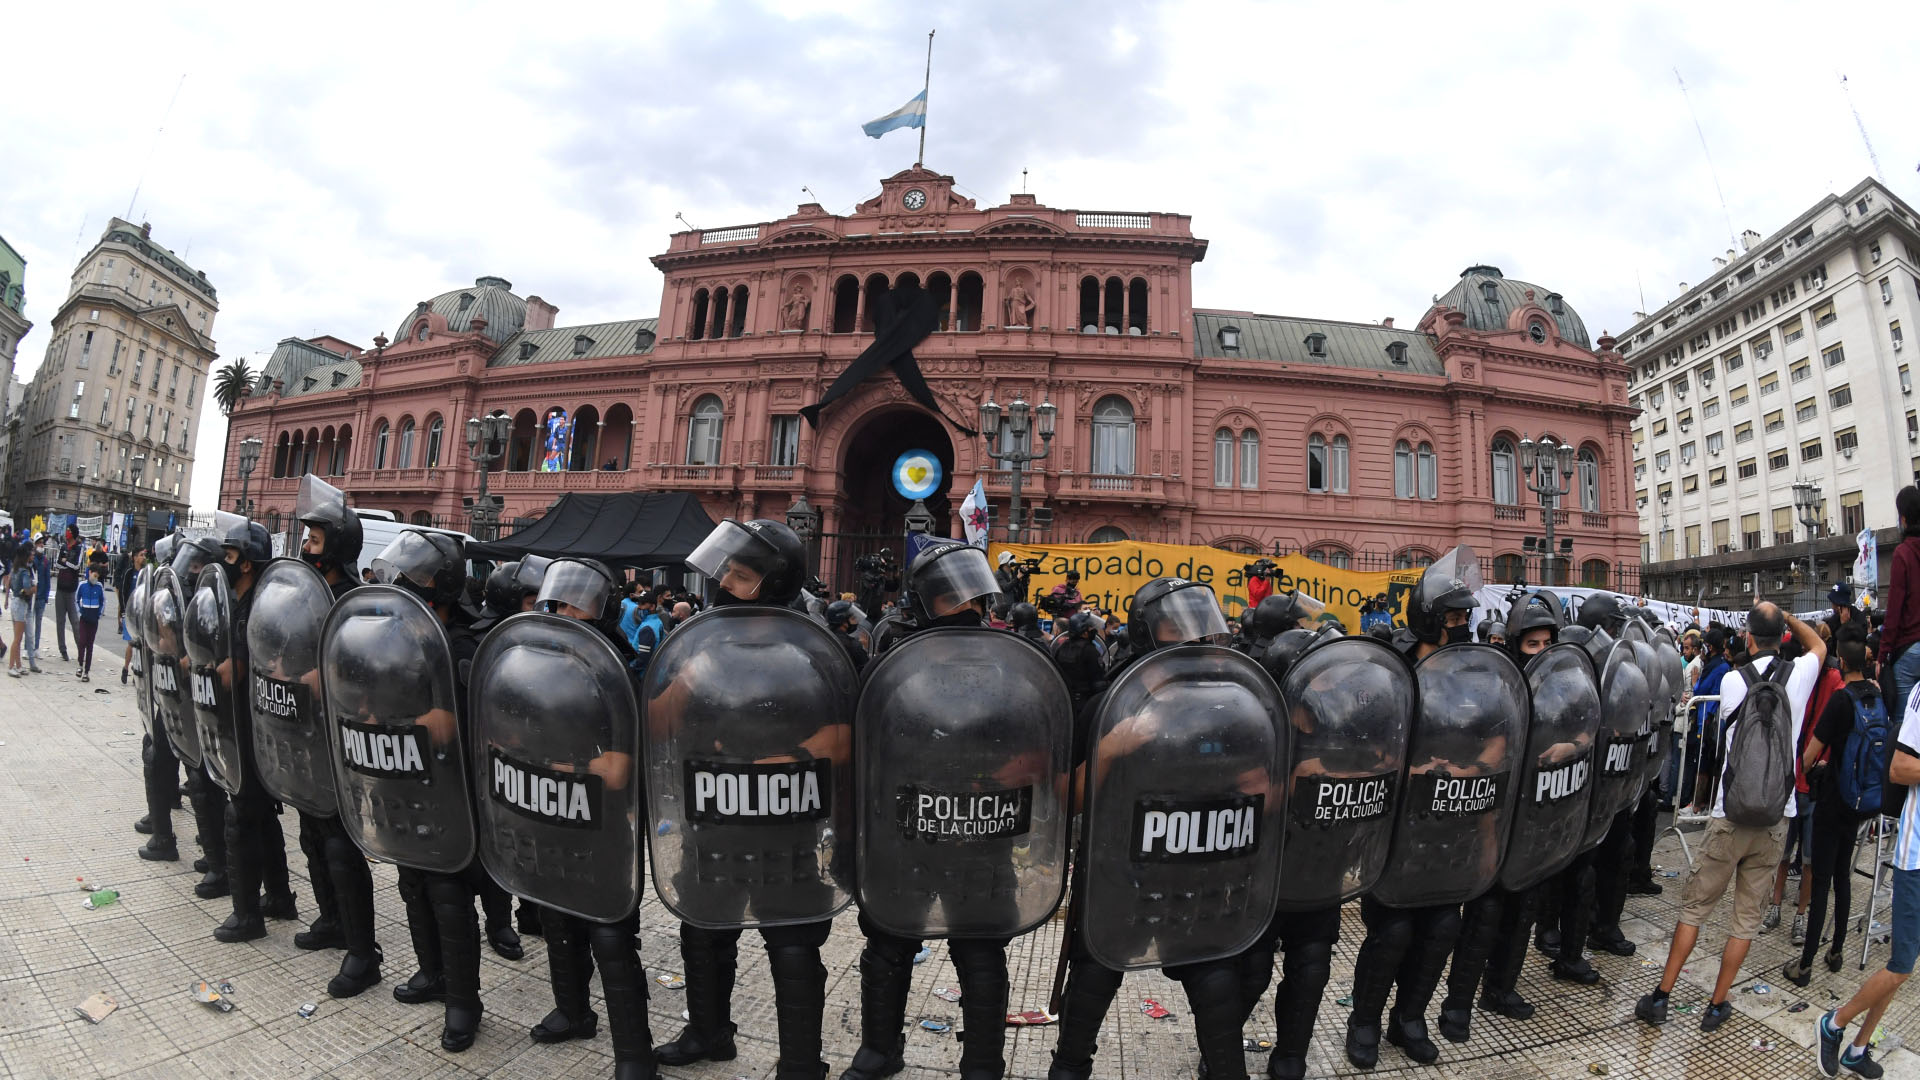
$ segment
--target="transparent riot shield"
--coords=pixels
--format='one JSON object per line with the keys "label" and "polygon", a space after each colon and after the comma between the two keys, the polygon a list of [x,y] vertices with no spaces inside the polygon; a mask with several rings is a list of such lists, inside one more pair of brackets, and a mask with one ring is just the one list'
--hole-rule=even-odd
{"label": "transparent riot shield", "polygon": [[824,625],[795,610],[748,603],[711,608],[674,630],[655,651],[647,669],[642,699],[652,877],[660,899],[680,919],[701,927],[727,929],[815,922],[830,918],[850,902],[854,885],[853,834],[852,718],[858,681],[849,657]]}
{"label": "transparent riot shield", "polygon": [[192,709],[204,764],[212,782],[231,795],[241,795],[245,781],[243,736],[240,727],[245,721],[238,711],[240,696],[233,684],[239,675],[233,654],[233,601],[222,566],[215,564],[202,567],[196,588],[186,607],[184,633]]}
{"label": "transparent riot shield", "polygon": [[1595,737],[1600,725],[1601,706],[1598,687],[1590,657],[1577,644],[1563,643],[1551,647],[1529,659],[1525,671],[1532,698],[1532,717],[1515,806],[1515,816],[1500,873],[1500,886],[1512,891],[1523,891],[1558,873],[1577,856],[1588,822],[1589,806],[1595,786]]}
{"label": "transparent riot shield", "polygon": [[148,734],[154,738],[166,738],[153,704],[149,673],[150,663],[147,642],[149,636],[146,625],[150,619],[150,581],[153,567],[144,565],[135,575],[134,584],[126,602],[125,619],[128,636],[128,664],[134,688],[137,711]]}
{"label": "transparent riot shield", "polygon": [[862,914],[886,931],[906,938],[1009,937],[1025,934],[1050,916],[1062,898],[1066,877],[1070,806],[1065,797],[1072,741],[1072,704],[1066,685],[1046,652],[1019,635],[989,629],[944,628],[907,636],[868,670],[857,712],[858,887]]}
{"label": "transparent riot shield", "polygon": [[1092,958],[1115,970],[1136,970],[1222,958],[1244,951],[1266,927],[1274,912],[1284,838],[1289,728],[1279,690],[1258,662],[1222,646],[1189,645],[1156,651],[1126,668],[1110,687],[1093,724],[1087,767],[1080,933]]}
{"label": "transparent riot shield", "polygon": [[1587,829],[1581,845],[1582,852],[1598,845],[1604,838],[1613,817],[1639,797],[1637,753],[1650,695],[1646,680],[1634,662],[1632,641],[1615,642],[1597,667],[1601,697],[1601,721],[1596,735],[1595,752],[1597,761],[1595,791],[1590,803]]}
{"label": "transparent riot shield", "polygon": [[1406,756],[1408,775],[1388,864],[1371,895],[1392,907],[1417,907],[1465,902],[1494,885],[1512,824],[1515,792],[1526,744],[1530,705],[1527,680],[1505,649],[1471,643],[1446,646],[1422,660],[1414,669],[1419,689],[1419,709]]}
{"label": "transparent riot shield", "polygon": [[457,682],[447,635],[437,616],[411,593],[394,586],[368,585],[341,596],[329,612],[321,636],[321,681],[339,813],[345,831],[371,857],[427,871],[450,873],[466,868],[475,854],[475,828],[458,712]]}
{"label": "transparent riot shield", "polygon": [[321,709],[319,647],[324,622],[335,598],[326,581],[314,568],[297,558],[278,558],[268,563],[257,580],[247,630],[251,687],[252,751],[262,784],[274,797],[312,815],[332,818],[337,812],[332,743]]}
{"label": "transparent riot shield", "polygon": [[506,891],[590,920],[611,923],[631,913],[639,902],[641,833],[645,810],[640,793],[638,699],[623,660],[605,638],[585,622],[532,611],[510,617],[487,634],[472,662],[468,691],[474,729],[471,749],[481,862]]}
{"label": "transparent riot shield", "polygon": [[1368,892],[1386,866],[1417,695],[1413,673],[1392,646],[1369,637],[1342,637],[1310,649],[1288,670],[1282,688],[1291,730],[1292,776],[1278,894],[1280,910],[1313,910],[1341,904]]}
{"label": "transparent riot shield", "polygon": [[188,692],[189,679],[186,664],[184,619],[186,614],[185,594],[177,577],[169,566],[155,571],[151,609],[153,615],[152,682],[154,704],[159,713],[161,724],[178,758],[192,768],[200,768],[202,755],[193,705]]}

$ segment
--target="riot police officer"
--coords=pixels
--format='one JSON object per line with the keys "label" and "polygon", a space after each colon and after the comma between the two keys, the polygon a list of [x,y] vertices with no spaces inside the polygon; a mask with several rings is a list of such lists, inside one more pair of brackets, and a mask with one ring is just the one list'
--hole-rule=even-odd
{"label": "riot police officer", "polygon": [[859,624],[854,605],[848,600],[834,600],[826,605],[824,615],[827,626],[840,640],[857,670],[865,668],[869,658],[867,651],[860,641]]}
{"label": "riot police officer", "polygon": [[[135,670],[135,692],[145,707],[144,716],[148,723],[142,739],[143,784],[149,813],[135,825],[135,831],[150,835],[148,840],[136,853],[146,861],[178,861],[178,846],[172,823],[172,812],[181,808],[181,765],[166,734],[152,684],[154,640],[158,632],[153,623],[153,604],[157,590],[155,582],[159,569],[168,565],[174,542],[170,535],[155,541],[153,562],[137,569],[126,615],[130,637],[130,664]],[[143,552],[136,552],[134,562],[139,565]]]}
{"label": "riot police officer", "polygon": [[[830,933],[832,913],[840,909],[830,879],[802,880],[819,873],[819,866],[797,867],[777,898],[764,880],[751,889],[727,888],[732,911],[702,876],[694,848],[680,845],[751,831],[767,849],[797,852],[804,843],[817,854],[822,821],[831,818],[831,807],[811,805],[783,816],[722,811],[674,826],[677,871],[669,873],[655,848],[655,884],[678,898],[700,895],[704,926],[685,921],[691,910],[677,907],[689,1022],[676,1037],[653,1050],[659,1063],[679,1066],[703,1060],[728,1061],[737,1055],[731,1005],[741,929],[755,925],[763,939],[774,982],[781,1080],[824,1077],[822,1030],[827,974],[819,952]],[[649,664],[646,695],[650,770],[673,756],[656,748],[686,733],[666,730],[687,713],[690,700],[708,704],[726,695],[707,679],[724,678],[740,685],[741,672],[715,673],[699,652],[708,632],[724,647],[733,625],[760,646],[805,649],[824,634],[820,624],[792,610],[806,576],[806,549],[785,523],[761,518],[743,523],[727,519],[687,558],[687,566],[709,577],[716,589],[714,608],[675,628]],[[714,783],[739,781],[772,767],[784,782],[819,781],[816,764],[828,772],[848,768],[853,674],[850,662],[840,672],[835,705],[847,715],[811,715],[805,739],[737,726],[708,733],[708,775]],[[667,783],[677,795],[680,781],[655,771],[649,786]],[[786,691],[811,694],[824,676],[810,671],[812,683]],[[796,904],[798,911],[783,918],[768,902]],[[780,613],[740,611],[744,607],[780,609]],[[843,648],[828,641],[825,648],[843,657]],[[649,790],[651,800],[667,794]]]}
{"label": "riot police officer", "polygon": [[1055,638],[1052,647],[1054,661],[1067,685],[1076,715],[1085,702],[1106,685],[1104,657],[1097,637],[1104,622],[1092,612],[1082,611],[1067,619],[1065,631]]}

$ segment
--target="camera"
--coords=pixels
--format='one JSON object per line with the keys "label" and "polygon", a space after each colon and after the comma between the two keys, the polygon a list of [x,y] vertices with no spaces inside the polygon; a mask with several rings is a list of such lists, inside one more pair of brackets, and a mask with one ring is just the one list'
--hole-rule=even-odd
{"label": "camera", "polygon": [[1064,595],[1050,593],[1039,598],[1036,604],[1038,608],[1052,616],[1058,617],[1068,612],[1073,605],[1071,601]]}
{"label": "camera", "polygon": [[1026,573],[1030,575],[1041,571],[1041,560],[1038,558],[1028,558],[1019,561],[1017,565]]}
{"label": "camera", "polygon": [[1263,558],[1244,566],[1243,573],[1248,579],[1259,578],[1273,578],[1278,570],[1277,563],[1270,559]]}
{"label": "camera", "polygon": [[855,566],[861,572],[871,574],[890,574],[894,571],[890,550],[882,548],[879,552],[862,555],[856,559]]}

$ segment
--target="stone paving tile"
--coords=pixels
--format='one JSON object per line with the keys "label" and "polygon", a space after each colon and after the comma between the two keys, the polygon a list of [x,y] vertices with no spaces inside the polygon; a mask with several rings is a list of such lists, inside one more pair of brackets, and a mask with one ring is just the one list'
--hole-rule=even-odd
{"label": "stone paving tile", "polygon": [[[142,863],[130,824],[144,812],[131,694],[115,680],[80,685],[54,660],[48,676],[0,682],[0,716],[17,717],[0,735],[0,819],[19,824],[0,837],[0,1078],[155,1077],[522,1078],[532,1080],[605,1077],[612,1069],[608,1037],[551,1047],[532,1045],[525,1031],[551,1008],[542,941],[530,937],[517,964],[483,953],[485,1015],[475,1047],[459,1056],[438,1049],[442,1010],[395,1003],[390,988],[413,973],[413,960],[392,866],[373,867],[384,982],[355,1000],[334,1002],[323,990],[341,954],[293,949],[294,923],[272,922],[269,938],[235,947],[210,937],[230,905],[193,896],[193,817],[184,809],[173,817],[184,855],[180,863]],[[1850,932],[1847,965],[1836,975],[1818,963],[1807,991],[1784,984],[1778,967],[1792,953],[1785,927],[1757,939],[1735,989],[1736,1017],[1712,1036],[1696,1030],[1725,935],[1709,925],[1674,998],[1695,1009],[1656,1031],[1632,1019],[1633,1001],[1657,982],[1684,878],[1673,877],[1660,897],[1631,897],[1623,930],[1641,947],[1635,957],[1594,956],[1603,982],[1587,989],[1553,982],[1539,954],[1529,955],[1520,989],[1540,1010],[1527,1024],[1477,1013],[1470,1043],[1442,1043],[1439,1066],[1419,1068],[1390,1046],[1371,1074],[1350,1068],[1341,1049],[1353,957],[1363,934],[1356,906],[1349,906],[1309,1060],[1309,1075],[1407,1080],[1573,1080],[1604,1064],[1613,1078],[1810,1076],[1812,1019],[1857,987],[1859,930]],[[1100,1077],[1190,1077],[1197,1063],[1184,992],[1157,972],[1130,974],[1101,1033]],[[777,1050],[770,978],[757,934],[743,936],[734,1012],[741,1029],[737,1061],[663,1070],[669,1078],[771,1077]],[[851,917],[839,919],[828,945],[827,1057],[843,1065],[858,1043],[858,930]],[[1013,1009],[1044,1006],[1062,930],[1052,921],[1009,948]],[[932,995],[936,987],[958,985],[945,948],[935,942],[929,960],[915,971],[908,1016],[960,1023],[959,1008]],[[960,1052],[954,1037],[909,1027],[907,1080],[951,1080]],[[651,894],[642,909],[642,959],[651,975],[679,973],[677,927]],[[1026,1080],[1045,1076],[1055,1031],[1010,1029],[1008,1077]],[[653,985],[649,1018],[657,1041],[678,1033],[685,995]],[[220,1014],[192,1001],[187,987],[198,978],[232,979],[237,1011]],[[293,813],[281,819],[303,916],[314,915]],[[96,1027],[73,1015],[73,1005],[98,988],[117,998],[121,1008]],[[1920,993],[1897,998],[1883,1030],[1920,1036]],[[1891,1077],[1920,1077],[1920,1057],[1901,1047],[1881,1055]],[[86,911],[76,877],[123,893],[112,907]],[[1272,1035],[1272,990],[1255,1009],[1247,1034]],[[1655,862],[1684,867],[1678,843],[1664,835]],[[1149,1020],[1138,1009],[1149,996],[1175,1013],[1167,1020]],[[1854,918],[1865,912],[1869,882],[1860,876],[1854,886]],[[1760,1036],[1779,1044],[1769,1055],[1750,1049]],[[1768,996],[1739,992],[1757,983],[1774,987]],[[294,1014],[306,1001],[318,1005],[312,1020]],[[1247,1059],[1254,1074],[1264,1072],[1265,1054]],[[1868,960],[1876,968],[1887,952],[1880,944]]]}

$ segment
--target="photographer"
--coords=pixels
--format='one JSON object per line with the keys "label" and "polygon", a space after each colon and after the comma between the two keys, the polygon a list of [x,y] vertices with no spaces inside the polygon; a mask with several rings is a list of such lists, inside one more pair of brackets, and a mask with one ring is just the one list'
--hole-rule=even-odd
{"label": "photographer", "polygon": [[861,556],[856,561],[855,566],[860,573],[859,606],[868,612],[881,610],[888,596],[898,591],[900,587],[899,571],[894,563],[889,548],[882,548],[877,552]]}
{"label": "photographer", "polygon": [[1032,574],[1039,569],[1040,559],[1017,560],[1012,552],[1002,551],[998,557],[998,568],[995,575],[1002,595],[1011,603],[1028,602]]}
{"label": "photographer", "polygon": [[1246,578],[1247,604],[1249,608],[1257,607],[1260,601],[1271,595],[1274,589],[1273,578],[1277,572],[1277,565],[1272,559],[1262,558],[1242,568]]}
{"label": "photographer", "polygon": [[1054,586],[1048,594],[1039,601],[1038,606],[1056,620],[1067,619],[1079,611],[1083,603],[1083,598],[1078,588],[1080,573],[1076,570],[1067,570],[1064,583]]}

